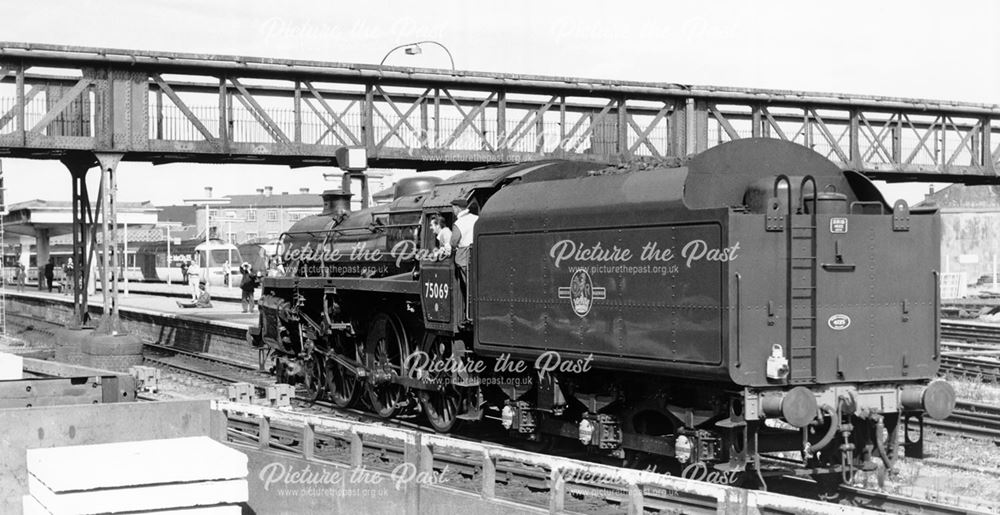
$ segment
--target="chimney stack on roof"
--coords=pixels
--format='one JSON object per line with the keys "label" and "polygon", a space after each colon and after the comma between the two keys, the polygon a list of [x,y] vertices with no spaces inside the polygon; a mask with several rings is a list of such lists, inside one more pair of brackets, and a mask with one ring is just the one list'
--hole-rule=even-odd
{"label": "chimney stack on roof", "polygon": [[273,187],[271,186],[265,186],[264,189],[264,196],[269,197],[273,194]]}
{"label": "chimney stack on roof", "polygon": [[935,193],[935,189],[933,184],[929,185],[929,190],[927,194],[925,194],[925,200],[928,200],[932,198],[932,197]]}
{"label": "chimney stack on roof", "polygon": [[259,195],[263,195],[264,191],[264,189],[262,188],[258,188],[257,187],[256,192]]}
{"label": "chimney stack on roof", "polygon": [[210,198],[212,197],[213,187],[209,186],[206,186],[205,189],[205,193],[206,197]]}
{"label": "chimney stack on roof", "polygon": [[309,192],[309,188],[305,187],[299,189],[300,194],[308,194]]}

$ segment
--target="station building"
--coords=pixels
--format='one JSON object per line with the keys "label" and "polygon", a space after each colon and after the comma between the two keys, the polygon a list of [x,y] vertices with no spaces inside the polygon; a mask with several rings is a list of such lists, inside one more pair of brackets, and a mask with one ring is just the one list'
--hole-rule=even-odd
{"label": "station building", "polygon": [[[295,192],[276,192],[272,186],[265,186],[250,194],[239,194],[213,197],[213,188],[207,186],[204,191],[204,199],[213,199],[209,202],[199,203],[195,201],[182,205],[159,206],[159,223],[170,223],[183,227],[195,227],[194,234],[205,235],[206,207],[208,211],[210,236],[237,244],[275,241],[284,231],[303,218],[321,213],[323,204],[321,191],[312,191],[308,188],[300,188]],[[386,172],[368,171],[368,191],[378,191],[388,185],[390,174]],[[352,209],[362,209],[362,200],[357,193],[362,191],[358,184],[351,190],[357,192],[352,200]],[[331,187],[341,187],[338,179]]]}

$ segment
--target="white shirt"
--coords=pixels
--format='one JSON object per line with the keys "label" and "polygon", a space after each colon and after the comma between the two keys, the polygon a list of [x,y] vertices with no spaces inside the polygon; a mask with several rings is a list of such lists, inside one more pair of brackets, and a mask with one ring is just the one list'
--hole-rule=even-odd
{"label": "white shirt", "polygon": [[458,246],[460,248],[469,247],[473,242],[474,225],[478,219],[478,216],[470,213],[467,208],[461,211],[460,211],[454,225],[460,232],[460,240]]}
{"label": "white shirt", "polygon": [[450,255],[452,250],[450,245],[450,241],[452,237],[452,231],[446,227],[442,227],[437,234],[436,237],[439,247],[439,251],[446,255]]}

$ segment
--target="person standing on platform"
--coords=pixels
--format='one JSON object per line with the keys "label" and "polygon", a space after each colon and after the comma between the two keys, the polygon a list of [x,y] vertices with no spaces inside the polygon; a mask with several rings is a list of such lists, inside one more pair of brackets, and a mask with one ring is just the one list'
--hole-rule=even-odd
{"label": "person standing on platform", "polygon": [[74,279],[73,274],[74,270],[74,266],[72,258],[69,258],[66,263],[63,267],[65,277],[63,289],[64,294],[69,295],[74,289]]}
{"label": "person standing on platform", "polygon": [[188,264],[190,260],[182,261],[180,266],[182,277],[182,284],[188,284],[188,272],[189,266]]}
{"label": "person standing on platform", "polygon": [[230,261],[226,260],[223,266],[224,282],[226,287],[231,287],[231,279],[230,281],[231,273],[231,266]]}
{"label": "person standing on platform", "polygon": [[243,313],[253,312],[255,304],[254,297],[254,292],[258,284],[257,277],[253,274],[249,263],[243,263],[241,267],[242,278],[240,287],[241,291],[241,304]]}
{"label": "person standing on platform", "polygon": [[15,281],[18,292],[23,292],[25,288],[26,274],[25,268],[23,263],[18,262],[17,267],[15,273]]}
{"label": "person standing on platform", "polygon": [[469,202],[463,198],[459,198],[452,201],[452,206],[456,216],[453,226],[453,239],[455,250],[455,263],[459,273],[460,285],[466,307],[465,311],[466,321],[469,317],[468,302],[468,288],[469,266],[471,259],[471,248],[474,238],[474,226],[478,218],[478,205],[475,201]]}
{"label": "person standing on platform", "polygon": [[195,261],[188,261],[188,272],[187,270],[188,284],[191,289],[192,301],[197,301],[200,295],[199,281],[201,270],[197,262]]}
{"label": "person standing on platform", "polygon": [[54,277],[54,264],[51,260],[47,261],[44,267],[44,276],[47,288],[50,293],[53,287]]}

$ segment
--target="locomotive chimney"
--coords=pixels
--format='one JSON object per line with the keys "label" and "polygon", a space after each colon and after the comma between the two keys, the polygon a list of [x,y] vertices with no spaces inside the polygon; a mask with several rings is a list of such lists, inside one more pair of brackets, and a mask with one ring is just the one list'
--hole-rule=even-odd
{"label": "locomotive chimney", "polygon": [[351,193],[347,193],[342,190],[327,190],[322,193],[323,205],[323,210],[320,216],[331,216],[350,213],[350,203]]}
{"label": "locomotive chimney", "polygon": [[273,187],[271,186],[265,186],[264,191],[264,196],[269,197],[273,194]]}

